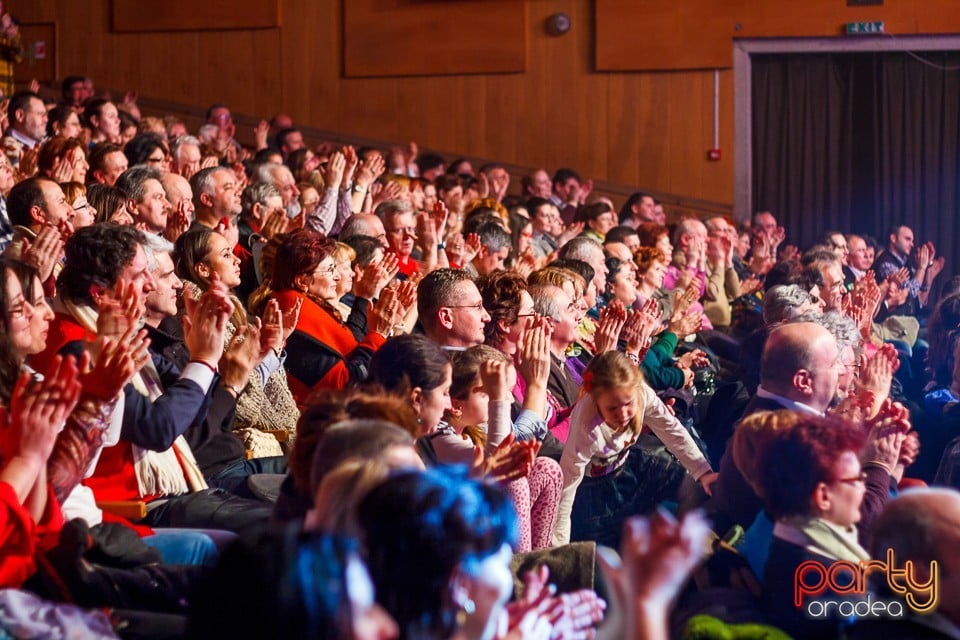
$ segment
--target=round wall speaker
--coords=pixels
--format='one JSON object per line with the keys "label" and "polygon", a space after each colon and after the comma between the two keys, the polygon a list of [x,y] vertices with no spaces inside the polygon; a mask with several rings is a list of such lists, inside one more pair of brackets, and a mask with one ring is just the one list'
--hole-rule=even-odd
{"label": "round wall speaker", "polygon": [[571,21],[568,15],[564,13],[557,13],[548,17],[546,21],[546,27],[547,31],[550,35],[557,36],[563,35],[569,31],[571,27]]}

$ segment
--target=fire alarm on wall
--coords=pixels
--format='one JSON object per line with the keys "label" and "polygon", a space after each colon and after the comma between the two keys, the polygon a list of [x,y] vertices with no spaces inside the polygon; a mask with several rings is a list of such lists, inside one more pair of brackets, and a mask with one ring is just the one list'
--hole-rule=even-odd
{"label": "fire alarm on wall", "polygon": [[707,154],[708,160],[713,161],[717,161],[721,160],[721,149],[710,149]]}
{"label": "fire alarm on wall", "polygon": [[548,17],[546,21],[546,27],[547,31],[550,35],[557,36],[562,35],[569,31],[571,26],[571,21],[568,15],[564,13],[557,13]]}

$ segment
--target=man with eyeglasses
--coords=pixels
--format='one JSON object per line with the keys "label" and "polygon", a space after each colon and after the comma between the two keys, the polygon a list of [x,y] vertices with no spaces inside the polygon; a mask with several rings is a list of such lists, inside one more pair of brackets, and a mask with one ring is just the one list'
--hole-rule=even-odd
{"label": "man with eyeglasses", "polygon": [[[426,263],[430,262],[427,255],[421,253],[416,247],[417,235],[416,220],[412,207],[407,201],[398,199],[384,201],[377,206],[375,213],[382,223],[385,230],[388,247],[390,251],[396,254],[399,259],[400,274],[404,278],[408,278],[421,267],[421,262]],[[437,251],[436,247],[423,247],[424,251]]]}
{"label": "man with eyeglasses", "polygon": [[[763,349],[760,366],[760,385],[755,396],[746,407],[741,418],[763,411],[787,410],[824,415],[836,396],[844,368],[843,355],[834,335],[824,327],[812,322],[793,322],[771,329]],[[762,509],[762,501],[744,478],[733,459],[731,438],[720,462],[718,481],[713,485],[713,496],[707,504],[707,511],[716,532],[723,536],[733,525],[748,528]],[[861,537],[869,532],[871,524],[898,484],[892,475],[900,454],[899,446],[884,446],[882,433],[878,431],[870,436],[862,454],[863,470],[867,473],[866,492],[861,508]]]}
{"label": "man with eyeglasses", "polygon": [[476,285],[467,272],[459,269],[440,268],[430,273],[418,284],[417,299],[418,314],[426,336],[441,347],[452,350],[463,350],[485,343],[484,327],[491,319],[484,307],[482,297]]}

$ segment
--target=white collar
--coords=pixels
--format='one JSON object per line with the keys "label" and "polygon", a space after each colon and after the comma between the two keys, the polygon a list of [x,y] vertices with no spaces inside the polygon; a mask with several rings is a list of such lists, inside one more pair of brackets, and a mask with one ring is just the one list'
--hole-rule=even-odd
{"label": "white collar", "polygon": [[781,395],[768,391],[762,385],[757,388],[756,397],[772,400],[776,402],[786,409],[823,416],[824,412],[815,409],[801,402],[796,401]]}

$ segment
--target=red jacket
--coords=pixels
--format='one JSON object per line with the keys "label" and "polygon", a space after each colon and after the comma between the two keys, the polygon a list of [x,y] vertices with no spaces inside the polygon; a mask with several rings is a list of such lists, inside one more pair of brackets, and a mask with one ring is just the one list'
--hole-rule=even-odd
{"label": "red jacket", "polygon": [[[341,322],[329,311],[302,293],[290,290],[273,294],[283,311],[291,309],[299,298],[303,301],[296,329],[286,344],[287,357],[285,363],[288,374],[288,384],[298,404],[303,405],[310,393],[318,389],[342,389],[350,382],[357,382],[366,380],[369,362],[373,354],[387,340],[383,335],[369,330],[359,341],[351,330],[349,318],[346,324]],[[366,300],[360,300],[355,306],[351,317],[363,315],[365,325]]]}

